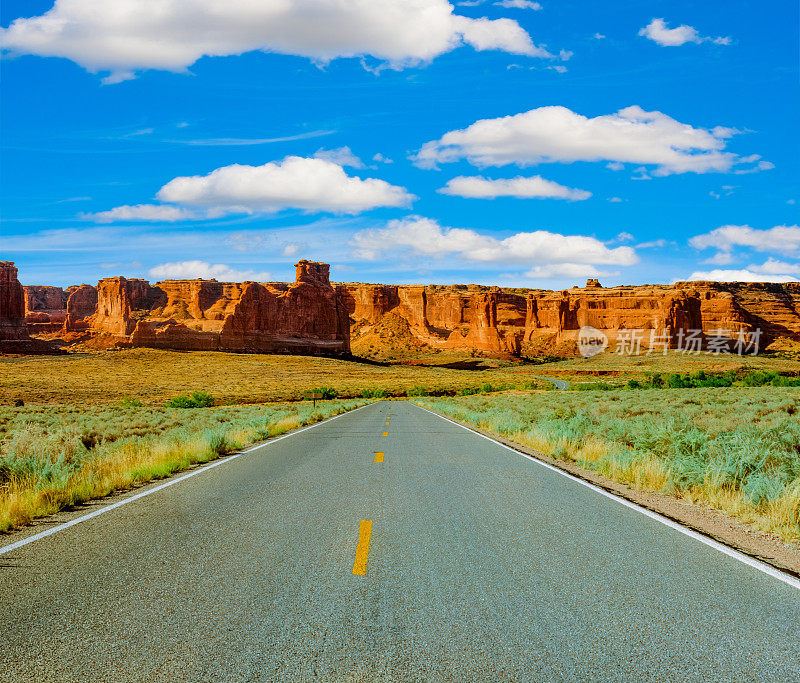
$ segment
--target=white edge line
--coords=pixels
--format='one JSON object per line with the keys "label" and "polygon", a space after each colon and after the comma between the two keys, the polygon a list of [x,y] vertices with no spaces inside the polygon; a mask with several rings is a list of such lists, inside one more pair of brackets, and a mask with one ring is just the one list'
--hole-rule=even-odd
{"label": "white edge line", "polygon": [[769,565],[699,533],[676,522],[658,513],[649,510],[562,470],[533,456],[520,451],[444,416],[415,404],[411,404],[435,416],[452,423],[505,449],[513,452],[528,460],[560,474],[600,494],[663,524],[718,551],[789,585],[800,591],[800,580]]}
{"label": "white edge line", "polygon": [[203,465],[185,474],[171,479],[164,483],[120,501],[101,508],[92,512],[0,548],[0,556],[24,546],[83,522],[174,485],[187,479],[233,461],[244,455],[256,450],[270,446],[277,442],[330,422],[335,419],[350,414],[374,404],[372,403],[339,414],[303,428],[270,440],[240,452]]}

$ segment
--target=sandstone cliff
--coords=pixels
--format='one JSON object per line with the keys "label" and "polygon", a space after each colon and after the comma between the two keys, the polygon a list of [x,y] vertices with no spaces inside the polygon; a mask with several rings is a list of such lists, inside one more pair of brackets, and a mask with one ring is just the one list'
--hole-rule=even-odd
{"label": "sandstone cliff", "polygon": [[581,328],[589,325],[605,332],[611,346],[634,329],[643,349],[653,340],[659,349],[668,335],[674,348],[694,330],[700,330],[704,338],[724,336],[735,340],[741,332],[748,341],[761,329],[760,347],[779,337],[800,338],[800,284],[680,282],[670,286],[648,286],[603,288],[594,278],[583,288],[576,287],[562,291],[511,289],[473,285],[433,286],[404,286],[361,284],[346,284],[348,310],[353,321],[353,347],[356,354],[380,346],[383,321],[391,318],[394,337],[403,330],[410,348],[454,349],[473,350],[496,355],[532,355],[554,349],[574,348]]}
{"label": "sandstone cliff", "polygon": [[[96,308],[94,314],[80,323],[66,322],[75,329],[82,325],[90,332],[106,336],[107,343],[119,346],[165,348],[187,350],[212,350],[325,355],[349,355],[349,320],[342,296],[330,283],[328,264],[305,261],[296,264],[296,281],[292,283],[224,283],[213,280],[165,280],[152,285],[146,280],[117,277],[100,280],[96,290]],[[89,297],[87,291],[80,296]]]}
{"label": "sandstone cliff", "polygon": [[68,339],[90,338],[95,346],[141,346],[188,350],[211,350],[334,355],[347,355],[352,345],[356,355],[393,357],[449,349],[509,357],[574,353],[580,329],[588,325],[604,332],[612,349],[635,329],[643,350],[650,345],[652,333],[659,348],[669,335],[673,348],[696,329],[707,342],[715,335],[751,339],[760,331],[759,348],[782,336],[800,341],[800,283],[781,284],[753,283],[680,282],[667,286],[622,286],[604,289],[595,278],[583,286],[561,291],[464,285],[416,285],[346,284],[330,285],[328,264],[299,261],[294,283],[226,283],[213,280],[166,280],[153,284],[141,279],[118,277],[102,279],[96,288],[86,284],[62,289],[39,286],[22,289],[10,262],[0,264],[0,335],[7,339],[26,339],[25,313],[34,332],[49,331],[55,324]]}
{"label": "sandstone cliff", "polygon": [[26,285],[23,287],[25,296],[25,320],[31,334],[56,331],[61,328],[66,318],[66,308],[69,292],[60,287],[41,285]]}
{"label": "sandstone cliff", "polygon": [[65,332],[80,331],[87,330],[91,322],[90,318],[95,314],[98,300],[97,288],[87,284],[83,284],[69,288],[70,290],[66,305],[66,313],[63,328]]}
{"label": "sandstone cliff", "polygon": [[19,341],[28,339],[28,333],[25,321],[25,294],[17,276],[17,270],[13,262],[5,261],[0,261],[0,341]]}

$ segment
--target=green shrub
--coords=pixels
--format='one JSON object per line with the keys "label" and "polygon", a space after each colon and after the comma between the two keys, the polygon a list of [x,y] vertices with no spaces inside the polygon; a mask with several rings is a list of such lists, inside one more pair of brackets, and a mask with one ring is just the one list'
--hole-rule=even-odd
{"label": "green shrub", "polygon": [[179,396],[167,401],[166,406],[172,408],[201,408],[212,407],[216,404],[213,397],[210,393],[203,391],[194,391],[190,396]]}
{"label": "green shrub", "polygon": [[126,398],[122,400],[116,405],[120,408],[135,408],[142,407],[142,403],[140,399],[136,398]]}
{"label": "green shrub", "polygon": [[321,394],[321,400],[331,400],[337,398],[339,394],[337,390],[331,387],[316,387],[318,388],[311,389],[309,393]]}
{"label": "green shrub", "polygon": [[417,386],[412,387],[406,391],[406,395],[410,397],[423,396],[427,396],[428,392],[426,388],[422,386],[417,385]]}

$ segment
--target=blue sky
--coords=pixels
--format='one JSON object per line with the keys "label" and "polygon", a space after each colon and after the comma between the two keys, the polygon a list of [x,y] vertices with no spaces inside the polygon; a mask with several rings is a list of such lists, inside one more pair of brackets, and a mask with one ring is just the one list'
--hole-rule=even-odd
{"label": "blue sky", "polygon": [[311,0],[253,3],[236,0],[3,1],[2,134],[0,257],[17,262],[22,283],[68,285],[120,274],[156,280],[168,276],[290,280],[298,257],[331,262],[335,280],[398,283],[477,283],[561,289],[597,275],[606,285],[660,283],[693,278],[800,280],[798,6],[791,0],[759,5],[750,1],[489,1],[451,5],[443,0]]}

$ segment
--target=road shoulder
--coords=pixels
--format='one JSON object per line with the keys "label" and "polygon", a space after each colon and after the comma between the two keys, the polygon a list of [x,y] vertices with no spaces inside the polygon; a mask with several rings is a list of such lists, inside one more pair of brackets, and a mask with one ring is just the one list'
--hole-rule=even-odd
{"label": "road shoulder", "polygon": [[711,539],[783,571],[800,579],[800,548],[784,542],[776,536],[753,529],[744,523],[709,507],[686,503],[672,496],[659,493],[637,490],[627,485],[617,482],[598,473],[552,457],[462,421],[431,411],[444,418],[511,448],[523,454],[547,464],[639,506],[663,516]]}

